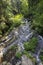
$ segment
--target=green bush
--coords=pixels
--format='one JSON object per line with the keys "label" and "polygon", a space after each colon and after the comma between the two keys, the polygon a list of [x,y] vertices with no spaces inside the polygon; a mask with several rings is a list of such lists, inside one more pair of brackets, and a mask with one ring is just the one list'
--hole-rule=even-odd
{"label": "green bush", "polygon": [[37,45],[37,38],[33,37],[29,42],[25,42],[24,45],[24,47],[26,51],[30,51],[35,52],[35,49]]}
{"label": "green bush", "polygon": [[23,16],[21,15],[23,14],[17,14],[19,15],[15,15],[15,16],[10,18],[10,19],[13,23],[15,28],[16,27],[17,27],[21,24]]}
{"label": "green bush", "polygon": [[22,55],[22,53],[21,52],[17,52],[16,54],[16,58],[20,59]]}
{"label": "green bush", "polygon": [[28,16],[29,10],[29,5],[28,0],[19,0],[21,1],[20,8],[21,13],[25,16]]}
{"label": "green bush", "polygon": [[16,50],[17,49],[17,45],[14,45],[10,47],[10,50]]}

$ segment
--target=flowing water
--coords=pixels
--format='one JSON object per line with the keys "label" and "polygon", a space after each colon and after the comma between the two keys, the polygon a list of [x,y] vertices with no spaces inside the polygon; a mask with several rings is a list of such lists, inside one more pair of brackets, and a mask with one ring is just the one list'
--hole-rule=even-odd
{"label": "flowing water", "polygon": [[[25,19],[24,22],[26,24],[21,25],[18,29],[18,31],[13,30],[15,31],[13,31],[14,34],[13,35],[15,35],[17,39],[12,42],[11,45],[9,45],[1,51],[4,53],[9,49],[9,48],[15,44],[18,44],[19,48],[20,46],[20,51],[23,51],[24,49],[23,43],[27,41],[28,40],[30,40],[33,35],[33,33],[30,28],[30,21],[29,23],[27,19]],[[35,55],[37,62],[40,62],[39,56],[40,52],[43,47],[43,39],[40,35],[36,36],[38,37],[38,46],[36,48]],[[11,34],[8,36],[8,39],[12,38],[12,34],[11,36],[12,32],[11,31]],[[7,39],[6,42],[8,41]],[[4,42],[3,43],[4,45]],[[40,65],[41,65],[41,64],[40,63]]]}

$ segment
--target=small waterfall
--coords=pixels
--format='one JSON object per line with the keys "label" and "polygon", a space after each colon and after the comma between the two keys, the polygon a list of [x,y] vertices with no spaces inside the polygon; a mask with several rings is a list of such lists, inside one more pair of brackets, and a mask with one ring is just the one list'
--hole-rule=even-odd
{"label": "small waterfall", "polygon": [[11,34],[8,35],[8,39],[4,42],[3,43],[4,45],[6,41],[7,44],[7,40],[8,41],[13,37],[11,36],[15,37],[14,36],[18,39],[14,40],[12,40],[14,41],[10,43],[12,44],[6,45],[8,46],[1,51],[6,52],[9,48],[15,44],[19,44],[22,49],[21,50],[23,49],[24,51],[23,43],[31,38],[33,34],[30,29],[29,25],[31,24],[27,22],[29,21],[26,19],[22,22],[25,22],[25,24],[20,26],[17,31],[15,28],[11,33]]}
{"label": "small waterfall", "polygon": [[43,37],[39,35],[38,36],[38,46],[37,44],[35,55],[36,53],[39,57],[39,55],[43,47]]}
{"label": "small waterfall", "polygon": [[40,53],[43,48],[43,37],[39,35],[37,36],[38,40],[38,44],[36,48],[34,56],[36,57],[37,65],[42,65],[42,63],[39,57]]}

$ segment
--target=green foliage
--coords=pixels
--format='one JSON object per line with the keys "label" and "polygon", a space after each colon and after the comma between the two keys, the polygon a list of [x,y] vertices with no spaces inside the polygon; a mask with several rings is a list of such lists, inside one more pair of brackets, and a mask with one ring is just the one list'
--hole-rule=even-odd
{"label": "green foliage", "polygon": [[33,20],[32,26],[33,24],[33,29],[37,31],[39,34],[43,36],[43,31],[42,33],[43,29],[43,14],[41,14],[38,18],[38,15],[34,21]]}
{"label": "green foliage", "polygon": [[25,42],[24,45],[24,47],[26,51],[30,51],[34,52],[37,45],[37,38],[33,37],[29,42]]}
{"label": "green foliage", "polygon": [[43,0],[42,0],[37,4],[37,7],[36,11],[40,14],[42,14],[43,12]]}
{"label": "green foliage", "polygon": [[23,18],[22,14],[17,14],[19,15],[15,15],[15,16],[10,18],[11,22],[12,21],[14,25],[14,27],[18,27],[21,23]]}
{"label": "green foliage", "polygon": [[21,52],[17,52],[16,54],[16,58],[20,59],[22,55],[22,53]]}
{"label": "green foliage", "polygon": [[20,14],[21,15],[17,14],[19,15],[14,15],[13,12],[12,4],[10,3],[12,3],[11,0],[1,0],[0,3],[0,8],[1,6],[0,11],[0,18],[1,16],[0,21],[0,35],[2,35],[6,33],[6,32],[10,30],[10,32],[13,28],[14,27],[18,27],[21,23],[22,17],[24,17]]}
{"label": "green foliage", "polygon": [[17,49],[17,45],[12,45],[14,46],[11,46],[10,50],[16,50]]}
{"label": "green foliage", "polygon": [[21,24],[23,17],[21,14],[20,15],[16,15],[14,18],[14,26],[17,27]]}
{"label": "green foliage", "polygon": [[11,5],[12,3],[12,10],[14,14],[19,13],[20,13],[20,7],[21,3],[20,0],[12,0],[11,3],[12,1]]}
{"label": "green foliage", "polygon": [[[21,13],[25,16],[27,16],[29,11],[29,6],[28,8],[29,5],[28,0],[12,0],[12,4],[13,12],[16,11],[17,13]],[[14,12],[14,14],[15,14],[15,13]]]}
{"label": "green foliage", "polygon": [[43,62],[43,55],[40,55],[40,58]]}
{"label": "green foliage", "polygon": [[43,52],[40,53],[40,58],[42,61],[43,63]]}
{"label": "green foliage", "polygon": [[[32,24],[32,29],[33,27],[35,31],[36,30],[39,34],[43,35],[43,31],[42,33],[43,29],[43,0],[39,1],[41,0],[0,0],[0,35],[2,35],[8,31],[8,29],[10,29],[12,25],[12,29],[14,26],[17,27],[21,24],[21,22],[24,15],[25,17],[29,16],[30,20],[31,18]],[[23,15],[23,16],[22,17],[22,15]]]}
{"label": "green foliage", "polygon": [[[9,10],[8,7],[10,8],[9,6],[11,5],[8,4],[10,3],[10,0],[9,0],[9,3],[8,0],[2,0],[0,1],[0,32],[1,34],[0,35],[3,35],[4,33],[6,33],[11,26],[11,21],[9,21],[9,18],[8,15],[10,11]],[[8,11],[9,11],[9,12]]]}
{"label": "green foliage", "polygon": [[29,12],[29,6],[28,8],[29,5],[28,0],[20,0],[21,2],[21,10],[20,10],[23,15],[24,13],[24,16],[27,16]]}
{"label": "green foliage", "polygon": [[[31,6],[31,4],[30,4],[30,10],[31,10],[31,12],[33,15],[32,15],[33,19],[32,19],[33,22],[32,23],[33,26],[32,26],[34,30],[36,30],[39,34],[43,36],[43,32],[42,31],[43,31],[43,0],[40,1],[40,0],[37,0],[35,1],[34,0],[32,1],[33,3],[32,4],[33,6]],[[30,1],[31,2],[31,0]],[[33,1],[34,1],[34,2]],[[36,3],[36,4],[35,4]]]}

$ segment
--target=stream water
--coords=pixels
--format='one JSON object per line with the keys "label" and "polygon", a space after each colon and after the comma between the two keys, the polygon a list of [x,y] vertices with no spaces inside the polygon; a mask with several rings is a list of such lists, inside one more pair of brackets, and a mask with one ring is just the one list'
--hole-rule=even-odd
{"label": "stream water", "polygon": [[[33,33],[30,28],[30,21],[29,23],[27,19],[25,19],[24,22],[25,24],[20,26],[18,30],[19,31],[14,31],[16,36],[18,39],[12,42],[13,43],[9,46],[8,46],[2,50],[3,53],[7,51],[9,48],[10,47],[14,45],[14,44],[18,44],[19,48],[20,46],[20,51],[23,51],[24,49],[23,43],[27,41],[28,40],[29,41],[33,35]],[[36,36],[38,37],[38,46],[36,48],[35,54],[34,54],[38,63],[39,63],[41,62],[39,58],[39,56],[40,52],[43,47],[43,39],[40,35]],[[9,39],[13,36],[9,35],[8,38]],[[6,39],[6,41],[7,41],[7,40]],[[40,64],[40,65],[41,65],[42,64]]]}

